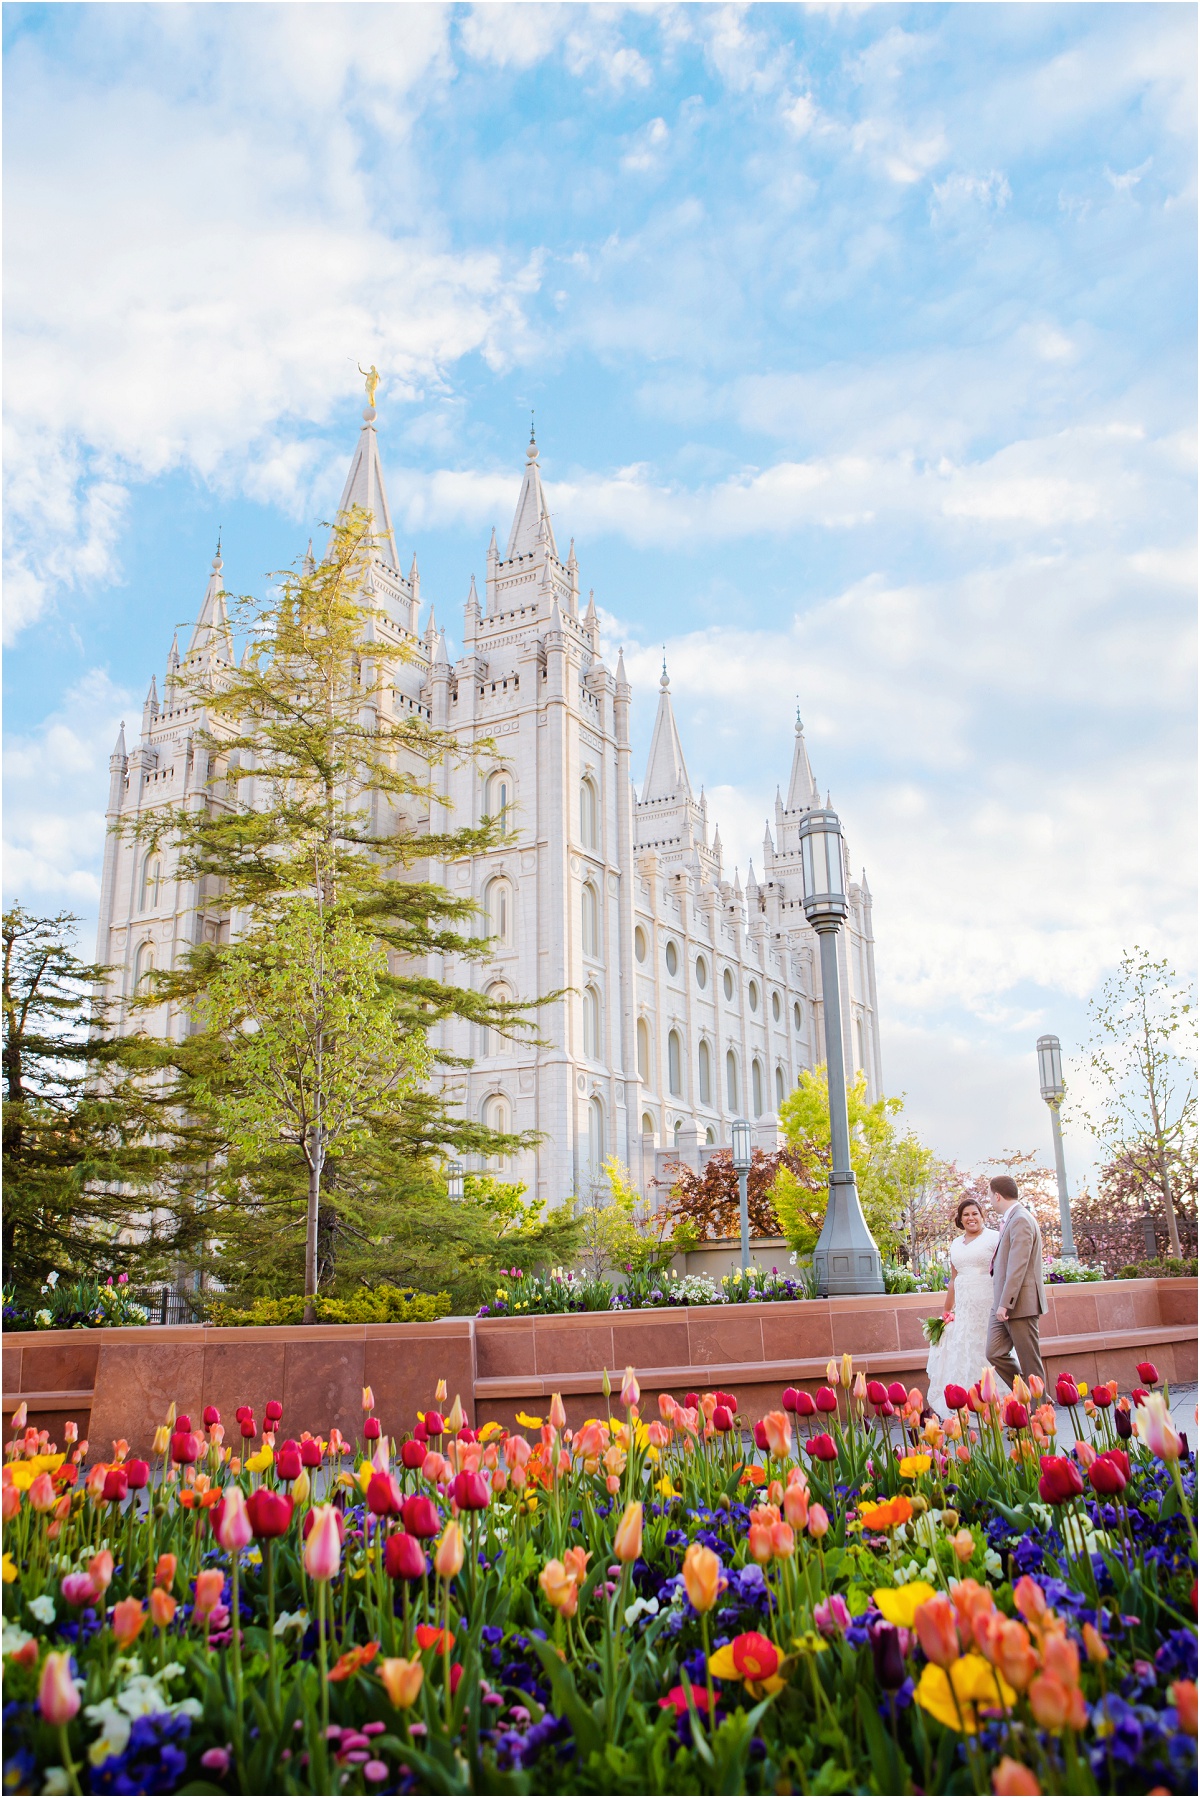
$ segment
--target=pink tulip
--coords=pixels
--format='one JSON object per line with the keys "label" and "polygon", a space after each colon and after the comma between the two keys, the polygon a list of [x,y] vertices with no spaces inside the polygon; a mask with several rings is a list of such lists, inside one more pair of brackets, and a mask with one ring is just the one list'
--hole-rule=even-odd
{"label": "pink tulip", "polygon": [[627,1365],[620,1393],[620,1401],[623,1406],[630,1408],[637,1406],[640,1401],[640,1386],[633,1367]]}
{"label": "pink tulip", "polygon": [[87,1573],[74,1573],[65,1576],[61,1583],[62,1595],[67,1604],[73,1607],[81,1608],[95,1604],[101,1594]]}
{"label": "pink tulip", "polygon": [[216,1524],[217,1540],[227,1553],[236,1554],[252,1540],[254,1532],[243,1492],[240,1487],[230,1485],[219,1508],[219,1520]]}
{"label": "pink tulip", "polygon": [[81,1705],[80,1694],[71,1675],[71,1659],[70,1652],[50,1652],[44,1665],[38,1691],[38,1706],[42,1716],[52,1726],[65,1727],[77,1714]]}
{"label": "pink tulip", "polygon": [[50,1474],[44,1471],[36,1476],[29,1488],[29,1501],[33,1509],[39,1513],[44,1513],[54,1508],[57,1497]]}
{"label": "pink tulip", "polygon": [[320,1581],[332,1580],[339,1572],[341,1556],[341,1540],[336,1509],[330,1504],[314,1506],[311,1515],[313,1521],[304,1548],[305,1568],[310,1578]]}
{"label": "pink tulip", "polygon": [[1180,1438],[1175,1430],[1164,1396],[1158,1392],[1150,1392],[1136,1414],[1135,1425],[1138,1435],[1153,1455],[1165,1462],[1178,1462],[1182,1447]]}

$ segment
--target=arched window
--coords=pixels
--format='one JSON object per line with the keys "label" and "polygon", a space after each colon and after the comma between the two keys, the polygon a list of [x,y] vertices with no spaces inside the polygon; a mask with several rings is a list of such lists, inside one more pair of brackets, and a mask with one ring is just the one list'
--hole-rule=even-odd
{"label": "arched window", "polygon": [[[482,1120],[486,1128],[498,1134],[506,1135],[512,1132],[512,1116],[510,1104],[505,1095],[493,1094],[484,1101]],[[489,1158],[488,1165],[494,1172],[507,1169],[509,1158],[501,1153]]]}
{"label": "arched window", "polygon": [[513,785],[512,776],[506,771],[499,771],[489,778],[487,793],[487,814],[498,822],[503,830],[507,831],[511,826],[510,814],[513,796]]}
{"label": "arched window", "polygon": [[601,1005],[599,993],[590,985],[585,988],[583,998],[583,1020],[584,1054],[595,1061],[601,1059]]}
{"label": "arched window", "polygon": [[729,968],[725,968],[723,976],[723,988],[726,1001],[732,1001],[734,996],[734,982],[732,972]]}
{"label": "arched window", "polygon": [[512,922],[512,890],[506,878],[498,878],[490,881],[485,894],[485,911],[488,935],[494,938],[499,945],[507,945],[511,942]]}
{"label": "arched window", "polygon": [[858,1054],[856,1071],[862,1071],[866,1065],[865,1040],[863,1022],[860,1016],[856,1021],[856,1033]]}
{"label": "arched window", "polygon": [[753,1112],[756,1117],[761,1116],[764,1108],[763,1101],[763,1073],[761,1064],[756,1057],[752,1063],[752,1096]]}
{"label": "arched window", "polygon": [[752,979],[749,984],[748,996],[750,1008],[752,1012],[757,1012],[759,1001],[759,989],[757,983]]}
{"label": "arched window", "polygon": [[586,778],[581,781],[580,794],[581,838],[584,847],[591,850],[596,850],[600,847],[599,834],[599,812],[596,789],[591,780]]}
{"label": "arched window", "polygon": [[804,1027],[804,1015],[802,1005],[800,1001],[796,1001],[793,1008],[794,1026],[797,1032],[802,1032]]}
{"label": "arched window", "polygon": [[588,1158],[592,1179],[599,1179],[602,1174],[605,1155],[605,1123],[603,1107],[599,1098],[594,1096],[589,1102],[588,1111]]}
{"label": "arched window", "polygon": [[644,1112],[641,1121],[641,1129],[643,1136],[649,1136],[653,1137],[655,1133],[654,1121],[652,1115],[648,1112]]}
{"label": "arched window", "polygon": [[643,1016],[637,1019],[636,1036],[637,1063],[639,1076],[644,1082],[649,1083],[651,1078],[650,1037],[647,1021]]}
{"label": "arched window", "polygon": [[681,1096],[683,1091],[682,1078],[682,1046],[678,1032],[673,1029],[668,1033],[668,1080],[670,1093],[675,1096]]}
{"label": "arched window", "polygon": [[134,984],[135,990],[141,992],[147,990],[149,985],[148,977],[152,974],[155,966],[154,946],[151,942],[143,942],[139,947],[136,955]]}
{"label": "arched window", "polygon": [[705,1146],[714,1146],[716,1141],[715,1130],[710,1126],[706,1129],[705,1138]]}
{"label": "arched window", "polygon": [[[484,1058],[506,1053],[510,1047],[509,1039],[493,1027],[485,1027],[481,1033],[483,1038],[481,1052]],[[497,1002],[508,1002],[511,997],[509,990],[504,983],[497,983],[487,989],[487,998]]]}
{"label": "arched window", "polygon": [[700,1104],[709,1105],[712,1101],[711,1053],[708,1041],[701,1039],[698,1051],[698,1079]]}
{"label": "arched window", "polygon": [[677,974],[679,965],[678,951],[674,941],[668,941],[665,950],[665,959],[668,973],[672,978]]}
{"label": "arched window", "polygon": [[739,1087],[737,1057],[731,1048],[727,1053],[726,1060],[727,1094],[727,1101],[729,1109],[736,1113],[739,1107]]}
{"label": "arched window", "polygon": [[786,1078],[784,1069],[782,1065],[777,1065],[775,1072],[776,1098],[777,1109],[783,1105],[786,1097]]}
{"label": "arched window", "polygon": [[647,940],[645,932],[640,925],[635,928],[634,943],[635,957],[639,963],[644,963],[647,955]]}
{"label": "arched window", "polygon": [[146,855],[143,866],[140,901],[140,910],[145,911],[157,909],[161,884],[161,861],[155,853]]}
{"label": "arched window", "polygon": [[679,1137],[683,1127],[683,1119],[676,1119],[673,1128],[673,1134],[676,1145],[678,1143]]}
{"label": "arched window", "polygon": [[582,886],[582,947],[585,954],[597,958],[600,953],[600,933],[598,896],[595,886],[589,881]]}
{"label": "arched window", "polygon": [[780,996],[778,992],[772,993],[772,1015],[773,1019],[777,1024],[780,1020],[782,1010]]}
{"label": "arched window", "polygon": [[702,991],[706,988],[708,975],[707,966],[704,956],[698,956],[696,962],[696,978],[698,986]]}

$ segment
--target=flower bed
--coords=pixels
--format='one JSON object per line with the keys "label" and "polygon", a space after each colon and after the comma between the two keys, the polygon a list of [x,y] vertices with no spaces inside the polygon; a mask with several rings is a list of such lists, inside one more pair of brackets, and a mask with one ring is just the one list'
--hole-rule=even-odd
{"label": "flower bed", "polygon": [[93,1466],[67,1423],[61,1451],[17,1413],[3,1473],[6,1791],[366,1792],[1193,1791],[1196,1783],[1195,1468],[1149,1365],[1133,1395],[1061,1379],[1056,1397],[1071,1409],[1071,1439],[1055,1440],[1055,1410],[1035,1386],[1001,1405],[988,1387],[948,1391],[949,1422],[924,1416],[921,1393],[865,1379],[845,1356],[815,1397],[791,1388],[746,1437],[728,1392],[689,1393],[644,1407],[632,1369],[595,1416],[571,1431],[559,1398],[514,1430],[466,1428],[458,1401],[442,1416],[443,1390],[389,1442],[367,1390],[358,1438],[289,1436],[282,1403],[232,1417],[167,1415],[145,1460],[121,1443]]}
{"label": "flower bed", "polygon": [[727,1304],[787,1302],[813,1297],[811,1279],[790,1277],[774,1266],[768,1271],[753,1267],[716,1276],[699,1272],[682,1274],[672,1267],[639,1271],[627,1266],[619,1288],[605,1278],[583,1276],[557,1267],[543,1277],[515,1267],[506,1272],[503,1283],[477,1313],[480,1318],[543,1316],[602,1311],[651,1310]]}

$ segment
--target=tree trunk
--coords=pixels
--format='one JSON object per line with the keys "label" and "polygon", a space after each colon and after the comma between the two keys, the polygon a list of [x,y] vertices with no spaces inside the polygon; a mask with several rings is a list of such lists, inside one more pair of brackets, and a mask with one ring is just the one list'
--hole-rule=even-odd
{"label": "tree trunk", "polygon": [[1166,1145],[1155,1080],[1155,1066],[1148,1026],[1144,1024],[1144,1036],[1146,1056],[1146,1072],[1160,1182],[1164,1200],[1169,1241],[1172,1256],[1178,1259],[1183,1256],[1166,1153]]}
{"label": "tree trunk", "polygon": [[318,1281],[318,1230],[324,1143],[318,1130],[309,1161],[309,1177],[306,1225],[305,1274],[305,1299],[304,1324],[316,1323],[315,1299]]}

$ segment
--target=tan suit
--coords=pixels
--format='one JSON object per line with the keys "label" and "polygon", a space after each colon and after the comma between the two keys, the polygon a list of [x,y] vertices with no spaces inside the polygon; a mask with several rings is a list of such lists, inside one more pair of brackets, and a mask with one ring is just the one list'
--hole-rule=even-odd
{"label": "tan suit", "polygon": [[[1006,1218],[992,1262],[993,1308],[987,1339],[987,1357],[998,1374],[1011,1387],[1019,1370],[1027,1381],[1033,1373],[1045,1381],[1039,1342],[1039,1318],[1047,1310],[1042,1268],[1043,1252],[1039,1226],[1031,1213],[1018,1203]],[[995,1312],[1006,1309],[1008,1321],[1000,1321]]]}

